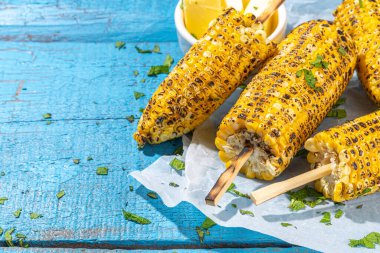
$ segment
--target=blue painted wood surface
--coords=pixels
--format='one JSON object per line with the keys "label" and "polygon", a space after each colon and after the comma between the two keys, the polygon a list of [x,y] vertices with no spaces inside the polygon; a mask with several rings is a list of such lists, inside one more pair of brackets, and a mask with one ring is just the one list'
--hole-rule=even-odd
{"label": "blue painted wood surface", "polygon": [[[172,17],[176,0],[131,0],[125,1],[63,0],[7,0],[0,4],[0,139],[0,171],[6,174],[0,177],[0,197],[10,198],[0,208],[0,228],[7,229],[13,227],[28,237],[27,241],[39,252],[84,252],[73,248],[165,249],[182,248],[195,249],[199,248],[248,247],[247,252],[312,252],[307,249],[293,246],[275,238],[251,231],[235,228],[213,227],[204,244],[200,244],[195,229],[206,218],[189,204],[183,203],[174,208],[166,208],[159,199],[153,200],[146,196],[148,191],[127,175],[130,171],[143,169],[163,154],[171,154],[181,143],[177,140],[139,150],[132,138],[137,122],[129,123],[124,117],[131,115],[140,116],[139,108],[144,107],[150,96],[165,76],[146,77],[149,66],[163,63],[165,54],[170,53],[177,62],[182,55],[177,44],[174,23]],[[125,221],[121,212],[123,208],[150,219],[152,224],[144,226]],[[133,46],[152,48],[156,43],[160,45],[163,54],[138,54]],[[326,13],[334,8],[339,1],[335,0],[317,7]],[[106,176],[96,175],[96,168],[100,166],[107,166],[110,173]],[[116,40],[127,41],[126,49],[116,50],[114,44]],[[29,218],[30,211],[40,213],[44,217],[34,220]],[[133,91],[144,92],[146,96],[135,101]],[[300,22],[292,11],[290,26],[296,25]],[[20,218],[15,218],[12,213],[21,207],[22,211]],[[56,194],[63,189],[66,195],[58,201]],[[52,120],[42,119],[44,113],[52,113]],[[297,2],[288,0],[288,6],[291,11]],[[218,252],[242,252],[238,250],[226,249]],[[5,246],[4,236],[0,236],[0,245]],[[16,250],[1,248],[2,251],[14,252]],[[128,191],[130,184],[136,189],[132,192]],[[67,249],[47,249],[50,247],[63,247]],[[76,158],[81,160],[78,165],[72,161]],[[89,156],[93,157],[92,161],[85,160]],[[138,76],[133,75],[135,70],[139,72]],[[309,17],[318,16],[317,12]]]}

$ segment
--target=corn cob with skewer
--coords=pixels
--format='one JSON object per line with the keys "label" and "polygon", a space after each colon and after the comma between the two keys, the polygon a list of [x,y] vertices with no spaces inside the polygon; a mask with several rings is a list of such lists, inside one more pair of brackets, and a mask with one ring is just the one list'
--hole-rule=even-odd
{"label": "corn cob with skewer", "polygon": [[317,190],[321,192],[327,197],[337,202],[343,201],[355,198],[362,195],[373,193],[379,190],[380,186],[380,172],[379,168],[380,154],[380,112],[378,111],[344,124],[319,133],[306,141],[305,148],[310,151],[307,157],[308,161],[312,164],[312,168],[315,169],[328,164],[332,169],[331,175],[322,178],[316,181],[315,185]]}
{"label": "corn cob with skewer", "polygon": [[[335,25],[327,21],[320,20],[307,22],[294,29],[278,47],[278,54],[267,62],[261,70],[252,80],[242,94],[237,102],[223,120],[217,133],[216,143],[221,160],[225,162],[228,168],[230,162],[247,144],[253,146],[253,153],[244,165],[241,170],[247,177],[270,180],[279,175],[287,166],[306,139],[313,133],[345,89],[354,71],[355,63],[355,46],[344,32]],[[346,55],[339,54],[339,47],[345,48]]]}
{"label": "corn cob with skewer", "polygon": [[191,131],[209,117],[230,95],[256,67],[274,53],[275,48],[272,43],[266,44],[266,36],[262,29],[262,24],[251,14],[244,15],[232,9],[227,9],[211,26],[205,36],[195,43],[189,51],[158,88],[150,100],[141,117],[134,137],[141,148],[146,142],[155,144],[178,137]]}
{"label": "corn cob with skewer", "polygon": [[380,104],[380,0],[344,0],[335,12],[336,20],[342,27],[347,32],[352,36],[356,44],[358,53],[358,61],[357,68],[360,81],[373,101]]}

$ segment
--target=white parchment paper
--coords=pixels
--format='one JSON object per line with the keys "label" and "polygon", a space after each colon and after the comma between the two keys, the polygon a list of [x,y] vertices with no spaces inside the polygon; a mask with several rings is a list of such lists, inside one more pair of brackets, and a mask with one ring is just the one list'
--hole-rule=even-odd
{"label": "white parchment paper", "polygon": [[[287,242],[325,252],[356,252],[367,251],[362,248],[349,248],[349,239],[358,239],[373,231],[380,231],[380,193],[347,202],[345,206],[335,206],[332,202],[296,212],[290,211],[288,207],[289,203],[288,197],[284,195],[278,197],[259,206],[255,206],[249,199],[238,197],[230,193],[226,193],[220,202],[219,207],[212,207],[205,204],[204,198],[212,187],[223,170],[224,166],[218,157],[216,148],[214,144],[215,135],[218,124],[236,100],[241,90],[239,90],[208,120],[195,130],[191,141],[185,136],[184,140],[185,152],[183,158],[186,163],[186,169],[182,174],[170,168],[169,163],[173,158],[172,156],[163,156],[143,171],[135,171],[130,174],[149,189],[157,192],[167,206],[172,207],[183,201],[189,202],[221,226],[230,227],[241,227],[277,237]],[[356,75],[349,85],[344,95],[347,99],[344,107],[348,115],[346,119],[326,119],[318,130],[325,129],[373,111],[377,108],[369,99],[359,84]],[[249,179],[239,175],[234,182],[238,190],[244,193],[248,193],[265,185],[294,176],[306,171],[309,166],[304,158],[296,158],[282,175],[274,181],[268,182]],[[327,226],[320,222],[324,211],[331,212],[332,226]],[[345,214],[339,219],[335,219],[334,214],[337,209],[342,209]],[[254,213],[255,217],[240,214],[239,209],[249,210]],[[280,222],[287,222],[292,224],[296,227],[281,227]],[[175,182],[181,186],[177,188],[170,187],[169,182]],[[363,204],[362,209],[357,209],[356,206]],[[231,207],[232,203],[236,204],[237,208]]]}

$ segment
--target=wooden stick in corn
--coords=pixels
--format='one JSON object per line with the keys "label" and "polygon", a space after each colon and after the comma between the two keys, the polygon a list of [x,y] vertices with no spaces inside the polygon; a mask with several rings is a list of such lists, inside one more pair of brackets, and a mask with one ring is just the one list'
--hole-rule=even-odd
{"label": "wooden stick in corn", "polygon": [[[213,113],[250,74],[254,70],[276,51],[273,43],[267,43],[263,25],[251,14],[244,14],[232,9],[228,9],[214,21],[205,35],[199,39],[178,63],[165,80],[161,84],[151,98],[139,121],[137,130],[134,137],[140,148],[146,143],[157,144],[183,135],[192,131],[196,127],[202,123]],[[280,0],[274,0],[276,4]]]}
{"label": "wooden stick in corn", "polygon": [[300,175],[284,181],[267,186],[255,191],[251,193],[251,198],[256,205],[303,185],[315,181],[316,190],[322,192],[326,198],[331,198],[335,203],[352,199],[379,191],[380,187],[380,171],[379,166],[380,156],[380,112],[378,111],[343,124],[321,132],[306,141],[305,147],[309,152],[307,158],[311,165],[312,170]]}
{"label": "wooden stick in corn", "polygon": [[[334,13],[336,17],[335,21],[347,32],[349,33],[356,43],[358,56],[358,61],[357,68],[358,76],[363,86],[372,100],[378,104],[380,104],[380,0],[344,0]],[[343,49],[341,53],[345,53]]]}
{"label": "wooden stick in corn", "polygon": [[[253,78],[236,103],[220,124],[215,143],[219,151],[220,158],[229,166],[229,161],[238,154],[247,143],[253,147],[253,153],[240,170],[249,178],[257,178],[267,180],[271,180],[281,174],[307,139],[314,132],[342,94],[354,72],[356,57],[354,44],[342,29],[328,21],[319,20],[306,22],[295,29],[278,45],[278,54],[266,62],[258,74]],[[339,51],[340,46],[345,49],[346,54],[342,55]]]}

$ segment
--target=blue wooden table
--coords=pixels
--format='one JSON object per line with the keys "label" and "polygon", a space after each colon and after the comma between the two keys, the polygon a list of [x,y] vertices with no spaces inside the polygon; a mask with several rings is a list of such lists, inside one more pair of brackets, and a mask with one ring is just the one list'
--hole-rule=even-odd
{"label": "blue wooden table", "polygon": [[[147,77],[149,66],[162,64],[166,54],[170,54],[177,61],[183,56],[177,43],[173,17],[176,0],[8,0],[0,2],[0,148],[0,196],[9,198],[0,207],[0,226],[4,231],[14,227],[13,240],[17,232],[27,236],[26,240],[35,252],[100,252],[104,249],[111,249],[145,251],[153,249],[186,252],[202,249],[218,248],[217,252],[312,252],[307,249],[292,245],[272,237],[251,231],[235,228],[213,227],[202,245],[194,228],[200,225],[206,217],[189,204],[183,203],[174,208],[166,208],[160,199],[147,198],[148,190],[127,175],[131,171],[143,169],[164,154],[170,154],[182,143],[177,140],[139,150],[132,138],[140,114],[139,108],[144,106],[153,92],[165,76]],[[289,29],[307,19],[318,17],[332,18],[330,14],[339,1],[299,3],[295,0],[289,0],[287,4],[290,15]],[[124,220],[122,213],[122,208],[152,220],[151,225],[140,225]],[[155,44],[159,45],[163,54],[138,54],[134,47],[152,48]],[[19,252],[21,248],[6,248],[4,233],[0,238],[0,251]],[[108,175],[97,175],[96,167],[109,167]],[[125,49],[119,50],[115,48],[115,41],[126,41]],[[146,95],[136,101],[133,91],[141,92]],[[30,219],[30,213],[42,214],[42,218]],[[133,114],[136,119],[132,124],[125,118]],[[60,200],[55,195],[62,190],[66,193]],[[20,216],[16,218],[13,212],[22,208]],[[299,12],[309,13],[299,19]]]}

